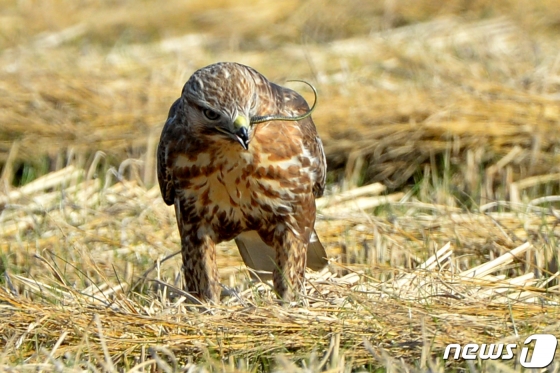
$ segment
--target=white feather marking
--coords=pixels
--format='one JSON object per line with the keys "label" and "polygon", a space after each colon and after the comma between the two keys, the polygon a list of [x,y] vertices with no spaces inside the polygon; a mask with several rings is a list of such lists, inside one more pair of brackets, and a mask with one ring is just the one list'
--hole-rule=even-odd
{"label": "white feather marking", "polygon": [[197,156],[196,160],[192,161],[187,157],[181,154],[178,155],[175,161],[175,166],[178,167],[188,167],[192,166],[203,167],[208,166],[210,165],[212,161],[209,154],[205,153],[201,153]]}
{"label": "white feather marking", "polygon": [[318,238],[314,231],[311,234],[310,238],[310,242],[317,242],[318,240]]}
{"label": "white feather marking", "polygon": [[267,155],[266,159],[264,159],[261,163],[265,168],[269,166],[278,167],[283,170],[287,170],[290,166],[294,166],[301,167],[301,163],[298,158],[298,156],[294,156],[289,159],[285,160],[277,161],[271,161],[269,160],[269,156]]}
{"label": "white feather marking", "polygon": [[[304,146],[302,146],[302,157],[305,157],[309,159],[311,165],[319,166],[319,159],[311,154],[308,148]],[[312,185],[317,181],[317,176],[318,176],[316,172],[312,172],[311,174],[310,172]]]}
{"label": "white feather marking", "polygon": [[253,154],[248,152],[244,152],[240,154],[241,159],[242,159],[247,163],[245,164],[249,164],[253,162],[254,158]]}

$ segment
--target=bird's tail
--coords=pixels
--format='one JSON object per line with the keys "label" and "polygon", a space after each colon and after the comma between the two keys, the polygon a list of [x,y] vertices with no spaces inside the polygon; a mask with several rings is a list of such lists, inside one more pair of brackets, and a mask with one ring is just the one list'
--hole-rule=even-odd
{"label": "bird's tail", "polygon": [[[235,238],[236,243],[244,263],[253,270],[256,275],[262,280],[266,280],[271,278],[272,271],[276,268],[275,255],[275,250],[264,242],[255,230],[242,233]],[[315,231],[314,231],[308,246],[307,255],[307,267],[313,270],[322,270],[327,264],[327,256],[325,250],[318,237]]]}

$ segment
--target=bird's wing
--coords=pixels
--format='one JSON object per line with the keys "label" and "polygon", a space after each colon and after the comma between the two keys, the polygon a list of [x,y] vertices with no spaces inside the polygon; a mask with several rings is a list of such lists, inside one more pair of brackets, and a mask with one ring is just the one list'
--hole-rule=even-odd
{"label": "bird's wing", "polygon": [[[261,279],[264,280],[270,279],[271,272],[276,268],[275,254],[275,250],[264,242],[255,230],[242,233],[235,238],[235,242],[238,248],[244,262],[248,267],[252,268]],[[327,265],[327,255],[323,246],[319,240],[315,231],[314,231],[307,250],[307,259],[306,266],[313,270],[320,270]]]}
{"label": "bird's wing", "polygon": [[[304,146],[315,161],[312,163],[310,171],[315,174],[315,182],[313,186],[314,197],[318,198],[322,196],[326,185],[326,173],[327,165],[323,145],[311,116],[298,121],[302,134],[302,141]],[[298,93],[288,88],[271,83],[271,88],[275,93],[277,100],[276,104],[281,112],[289,116],[294,115],[301,115],[309,111],[309,106],[305,99]]]}
{"label": "bird's wing", "polygon": [[169,154],[170,154],[169,149],[173,139],[171,135],[172,131],[172,127],[176,118],[176,113],[180,98],[174,102],[169,111],[168,118],[163,128],[157,152],[157,172],[158,180],[162,196],[166,204],[170,205],[174,204],[175,198],[175,188],[173,182]]}
{"label": "bird's wing", "polygon": [[[238,235],[235,241],[245,264],[254,270],[261,279],[270,279],[270,273],[276,268],[275,250],[264,242],[255,230]],[[309,171],[315,174],[313,189],[313,193],[316,198],[322,196],[325,187],[326,175],[326,163],[323,146],[311,117],[298,121],[301,130],[303,145],[314,160],[311,165]],[[271,83],[267,89],[272,89],[272,94],[267,96],[276,98],[275,105],[280,112],[274,114],[282,114],[287,116],[300,115],[305,113],[309,110],[309,106],[303,97],[293,90]],[[320,270],[328,264],[326,252],[314,229],[307,250],[306,266],[314,270]],[[263,115],[271,113],[260,113]]]}

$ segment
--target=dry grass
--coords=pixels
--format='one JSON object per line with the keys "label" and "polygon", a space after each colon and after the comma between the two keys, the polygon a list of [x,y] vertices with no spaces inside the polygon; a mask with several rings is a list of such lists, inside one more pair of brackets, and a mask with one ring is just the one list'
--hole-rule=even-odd
{"label": "dry grass", "polygon": [[[137,369],[141,366],[173,371],[179,367],[225,371],[270,370],[293,371],[295,362],[312,370],[344,371],[385,366],[395,370],[446,371],[457,364],[445,365],[440,358],[447,343],[522,343],[525,337],[536,332],[556,334],[560,331],[558,319],[557,245],[560,229],[556,227],[556,211],[533,205],[522,207],[505,204],[505,211],[470,214],[453,208],[425,204],[401,194],[380,197],[368,195],[383,190],[378,187],[353,190],[351,195],[332,196],[321,201],[318,231],[327,246],[333,262],[322,273],[310,273],[304,297],[288,309],[277,304],[267,284],[251,283],[236,251],[229,244],[220,246],[219,263],[225,295],[220,306],[193,305],[181,290],[178,258],[166,259],[180,246],[172,209],[162,203],[157,186],[147,190],[135,180],[122,177],[128,171],[121,165],[120,170],[110,169],[105,182],[87,177],[90,172],[71,166],[37,180],[4,197],[0,233],[5,273],[0,299],[3,357],[0,364],[31,369]],[[363,211],[381,205],[393,217],[373,216]],[[128,172],[141,174],[142,166],[132,165]],[[503,369],[487,363],[484,369]],[[336,210],[336,219],[329,217]]]}
{"label": "dry grass", "polygon": [[[62,8],[62,2],[51,0],[38,7],[22,2],[10,6],[4,17],[5,49],[0,58],[0,91],[3,97],[0,114],[0,162],[6,161],[14,140],[20,141],[14,158],[16,170],[23,172],[22,161],[37,176],[58,168],[67,160],[66,149],[69,145],[84,164],[99,149],[121,160],[146,154],[148,141],[158,135],[168,107],[194,69],[217,60],[235,60],[255,67],[273,80],[281,82],[290,78],[308,78],[320,89],[320,103],[315,118],[327,150],[333,180],[347,179],[351,184],[379,181],[393,189],[426,175],[425,167],[439,166],[447,154],[454,177],[449,183],[481,203],[510,197],[502,183],[531,176],[559,172],[557,91],[559,86],[556,31],[560,14],[552,2],[475,2],[467,6],[458,1],[448,1],[444,7],[426,0],[411,4],[394,0],[379,6],[357,0],[349,2],[316,0],[303,3],[263,1],[243,6],[234,2],[168,2],[164,5],[148,2],[136,7],[125,1],[114,7],[102,2],[70,6],[63,15],[55,10]],[[348,177],[355,170],[361,177],[357,180]],[[30,25],[26,30],[15,27],[21,23]],[[497,167],[493,167],[502,158],[509,157]]]}
{"label": "dry grass", "polygon": [[[521,343],[532,332],[560,334],[558,273],[560,149],[558,91],[560,87],[559,42],[560,9],[554,1],[403,1],[326,0],[194,1],[0,1],[0,248],[2,280],[0,294],[0,365],[4,370],[211,371],[433,371],[519,372],[516,362],[442,362],[442,351],[447,343]],[[254,67],[276,82],[303,77],[319,88],[319,104],[314,118],[326,148],[330,171],[329,195],[319,201],[318,231],[333,259],[328,272],[310,273],[305,295],[288,309],[276,304],[268,285],[252,283],[234,246],[220,246],[219,264],[225,291],[221,306],[192,305],[181,290],[179,258],[171,256],[180,247],[173,211],[164,205],[155,182],[154,153],[163,120],[186,79],[197,68],[219,60],[237,61]],[[559,372],[556,362],[548,369]]]}

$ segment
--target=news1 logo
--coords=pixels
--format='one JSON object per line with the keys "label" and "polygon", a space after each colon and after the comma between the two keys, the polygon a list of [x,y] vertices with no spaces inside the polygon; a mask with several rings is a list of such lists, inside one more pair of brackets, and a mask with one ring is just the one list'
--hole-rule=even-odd
{"label": "news1 logo", "polygon": [[[551,364],[554,358],[557,347],[558,341],[554,335],[546,334],[534,334],[525,339],[520,355],[519,360],[521,365],[526,368],[544,368]],[[451,355],[455,360],[461,358],[467,360],[473,360],[477,359],[486,360],[511,360],[514,356],[514,351],[518,346],[515,344],[468,344],[463,347],[458,344],[451,344],[446,347],[443,358],[444,360],[448,360]],[[529,359],[530,346],[534,340],[534,345],[532,349],[532,354]],[[450,355],[453,349],[455,354]]]}

